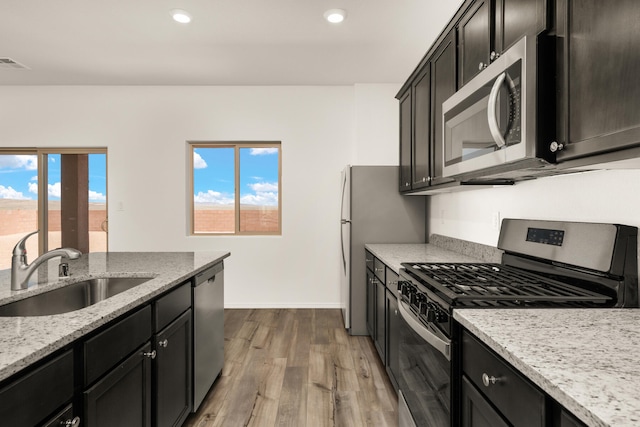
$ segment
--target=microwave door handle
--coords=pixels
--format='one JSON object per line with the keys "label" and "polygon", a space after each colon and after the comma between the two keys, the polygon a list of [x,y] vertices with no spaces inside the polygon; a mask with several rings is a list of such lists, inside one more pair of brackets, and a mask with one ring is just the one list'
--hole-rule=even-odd
{"label": "microwave door handle", "polygon": [[501,148],[506,145],[506,141],[500,131],[496,110],[499,91],[506,78],[506,73],[502,72],[496,79],[491,89],[488,104],[488,110],[487,108],[489,130],[497,146]]}
{"label": "microwave door handle", "polygon": [[443,355],[447,360],[451,360],[450,347],[450,343],[440,338],[424,326],[412,316],[405,307],[406,303],[399,299],[398,309],[402,317],[413,330],[430,345]]}

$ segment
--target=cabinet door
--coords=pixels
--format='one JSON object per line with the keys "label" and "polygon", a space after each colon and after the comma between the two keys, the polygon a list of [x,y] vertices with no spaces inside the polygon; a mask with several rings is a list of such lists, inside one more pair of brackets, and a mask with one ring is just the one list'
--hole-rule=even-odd
{"label": "cabinet door", "polygon": [[375,341],[375,315],[376,301],[375,297],[376,287],[376,278],[370,270],[367,270],[366,298],[366,324],[369,335]]}
{"label": "cabinet door", "polygon": [[411,174],[412,155],[411,151],[412,141],[412,118],[411,91],[410,89],[401,97],[399,102],[400,106],[400,133],[399,137],[400,141],[400,172],[399,183],[400,191],[404,191],[411,190],[412,172]]}
{"label": "cabinet door", "polygon": [[560,427],[588,427],[584,423],[576,418],[571,414],[565,410],[563,409],[560,414]]}
{"label": "cabinet door", "polygon": [[501,53],[506,50],[523,36],[528,35],[534,36],[547,28],[546,0],[496,0],[495,23],[495,51]]}
{"label": "cabinet door", "polygon": [[491,42],[492,31],[491,6],[490,0],[478,0],[463,16],[458,26],[459,45],[459,87],[463,86],[488,65],[490,52],[492,47]]}
{"label": "cabinet door", "polygon": [[92,387],[84,392],[84,400],[86,427],[136,426],[147,427],[151,426],[151,358],[151,343],[148,342],[118,365]]}
{"label": "cabinet door", "polygon": [[378,280],[376,280],[376,317],[375,345],[383,365],[386,365],[386,288],[385,283]]}
{"label": "cabinet door", "polygon": [[504,421],[500,415],[473,385],[463,375],[461,392],[462,402],[461,425],[464,427],[508,427],[508,424]]}
{"label": "cabinet door", "polygon": [[387,292],[387,334],[388,338],[387,343],[387,364],[392,382],[397,392],[397,380],[400,370],[399,352],[400,332],[400,321],[398,309],[398,304],[396,296],[390,292]]}
{"label": "cabinet door", "polygon": [[413,85],[413,122],[412,167],[412,189],[426,188],[429,184],[431,166],[430,147],[431,102],[430,93],[431,89],[430,72],[430,65],[428,62],[422,71],[418,76]]}
{"label": "cabinet door", "polygon": [[63,405],[72,400],[74,385],[73,351],[69,350],[25,374],[19,376],[0,388],[0,425],[23,426],[39,425]]}
{"label": "cabinet door", "polygon": [[432,185],[453,181],[451,178],[443,178],[443,164],[444,160],[443,153],[444,149],[442,103],[456,92],[456,44],[455,40],[456,34],[453,29],[440,45],[434,54],[431,60],[432,66],[432,93],[431,91],[433,117],[432,124],[432,151],[433,155],[432,180]]}
{"label": "cabinet door", "polygon": [[155,426],[161,427],[168,426],[181,426],[191,410],[192,404],[191,400],[192,390],[192,335],[191,310],[189,309],[155,336],[155,343],[157,354],[154,365],[155,369],[156,386],[154,390]]}
{"label": "cabinet door", "polygon": [[556,155],[559,161],[582,157],[628,147],[640,145],[640,80],[637,76],[640,69],[640,56],[637,51],[640,44],[640,3],[636,0],[618,0],[614,4],[597,0],[558,0],[557,5],[558,37],[567,44],[558,48],[559,54],[558,60],[562,65],[560,72],[564,73],[563,92],[559,107],[559,120],[567,120],[565,135],[557,135],[564,144],[564,149]]}

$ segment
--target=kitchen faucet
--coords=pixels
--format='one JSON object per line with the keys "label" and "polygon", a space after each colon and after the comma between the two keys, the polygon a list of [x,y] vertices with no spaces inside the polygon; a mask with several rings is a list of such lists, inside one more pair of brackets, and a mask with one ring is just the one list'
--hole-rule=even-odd
{"label": "kitchen faucet", "polygon": [[76,249],[70,248],[62,248],[54,249],[41,255],[28,265],[27,256],[27,251],[25,245],[27,239],[34,234],[38,233],[38,230],[28,234],[17,242],[13,250],[11,269],[11,290],[19,290],[27,288],[29,278],[40,265],[50,259],[56,257],[62,257],[62,262],[59,268],[59,277],[69,276],[68,265],[66,261],[79,258],[82,253]]}

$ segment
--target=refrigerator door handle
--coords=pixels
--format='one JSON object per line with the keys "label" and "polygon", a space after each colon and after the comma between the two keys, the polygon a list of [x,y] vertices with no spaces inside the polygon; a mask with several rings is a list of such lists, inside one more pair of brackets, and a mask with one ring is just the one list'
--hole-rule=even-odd
{"label": "refrigerator door handle", "polygon": [[[343,229],[342,225],[351,223],[351,221],[346,219],[341,219],[340,235],[341,241],[341,248],[344,274],[347,275],[346,264],[345,246]],[[342,189],[341,210],[341,214],[343,214],[345,193],[346,189],[347,180],[346,171],[343,175]]]}

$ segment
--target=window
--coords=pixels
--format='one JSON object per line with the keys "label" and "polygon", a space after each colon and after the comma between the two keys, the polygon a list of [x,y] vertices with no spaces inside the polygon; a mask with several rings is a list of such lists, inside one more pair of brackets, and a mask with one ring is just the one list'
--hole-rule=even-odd
{"label": "window", "polygon": [[279,142],[244,142],[242,143],[190,143],[192,196],[191,211],[191,234],[198,235],[208,234],[273,235],[281,235],[281,147]]}
{"label": "window", "polygon": [[[39,230],[38,237],[34,236],[27,240],[27,250],[31,260],[50,249],[63,246],[72,247],[84,252],[107,251],[106,149],[0,149],[0,253],[10,254],[17,241],[31,231]],[[0,269],[10,268],[10,256],[0,258]]]}

